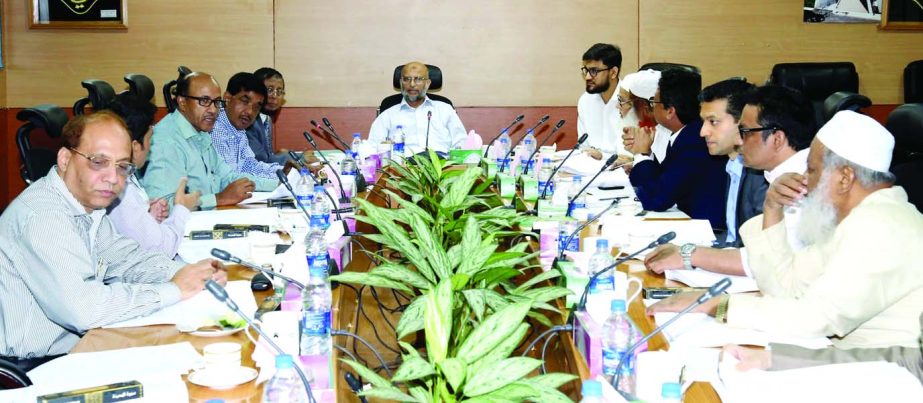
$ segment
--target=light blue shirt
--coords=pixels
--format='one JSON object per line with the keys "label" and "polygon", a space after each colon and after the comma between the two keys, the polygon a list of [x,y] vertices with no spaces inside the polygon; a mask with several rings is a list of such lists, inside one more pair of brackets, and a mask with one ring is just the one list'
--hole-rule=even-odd
{"label": "light blue shirt", "polygon": [[737,237],[736,228],[736,211],[741,179],[744,166],[742,154],[735,159],[729,159],[726,165],[726,171],[729,176],[730,181],[726,201],[726,219],[727,231],[726,242],[731,243],[735,242]]}
{"label": "light blue shirt", "polygon": [[241,173],[249,174],[259,177],[271,179],[277,178],[276,171],[284,167],[276,163],[268,163],[257,160],[251,146],[245,130],[240,130],[234,127],[227,116],[226,110],[221,110],[210,134],[213,145],[220,158],[234,170]]}
{"label": "light blue shirt", "polygon": [[427,97],[419,107],[413,108],[404,100],[399,104],[385,110],[377,117],[371,126],[368,139],[371,144],[379,144],[395,131],[397,126],[401,125],[405,134],[405,149],[408,154],[412,154],[424,151],[426,145],[428,112],[433,112],[429,126],[429,148],[435,151],[448,152],[461,146],[467,136],[466,131],[455,110],[447,103],[432,100]]}
{"label": "light blue shirt", "polygon": [[188,177],[188,192],[201,191],[200,209],[211,209],[217,206],[216,195],[222,191],[231,183],[241,178],[248,178],[254,181],[256,191],[273,191],[278,184],[278,180],[259,178],[252,175],[236,172],[222,160],[213,147],[209,133],[196,130],[177,109],[155,125],[147,167],[142,183],[149,196],[153,198],[165,197],[171,206],[180,180],[183,176]]}

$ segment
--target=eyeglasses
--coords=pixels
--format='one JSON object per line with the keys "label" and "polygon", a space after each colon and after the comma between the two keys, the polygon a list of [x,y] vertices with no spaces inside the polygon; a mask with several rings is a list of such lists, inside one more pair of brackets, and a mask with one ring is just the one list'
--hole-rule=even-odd
{"label": "eyeglasses", "polygon": [[666,105],[665,102],[651,98],[647,100],[648,103],[650,108],[653,108],[655,104],[659,104]]}
{"label": "eyeglasses", "polygon": [[421,77],[402,77],[401,80],[405,85],[414,85],[418,83],[420,84],[424,84],[425,82],[429,81],[429,78]]}
{"label": "eyeglasses", "polygon": [[285,90],[282,88],[276,88],[268,87],[267,90],[267,94],[270,96],[276,96],[281,97],[285,95]]}
{"label": "eyeglasses", "polygon": [[617,101],[618,105],[623,106],[631,104],[631,99],[623,99],[622,97],[618,96],[617,97]]}
{"label": "eyeglasses", "polygon": [[741,137],[751,133],[758,132],[770,131],[775,132],[773,131],[781,130],[781,128],[776,126],[759,127],[753,128],[746,128],[742,126],[737,126]]}
{"label": "eyeglasses", "polygon": [[203,97],[199,97],[188,95],[181,95],[183,97],[196,100],[200,106],[207,107],[212,106],[210,105],[215,105],[220,108],[224,108],[226,105],[226,101],[221,98],[215,98],[213,99],[207,96]]}
{"label": "eyeglasses", "polygon": [[[88,155],[80,152],[73,148],[67,148],[71,151],[89,160],[91,169],[95,171],[101,171],[109,168],[112,160],[106,156],[94,154]],[[135,165],[129,162],[121,161],[115,163],[117,174],[124,178],[130,176],[138,169]]]}
{"label": "eyeglasses", "polygon": [[596,68],[588,68],[584,66],[585,67],[581,67],[581,70],[582,76],[586,76],[588,73],[591,78],[595,78],[599,73],[605,71],[610,70],[613,68],[611,67],[602,69]]}

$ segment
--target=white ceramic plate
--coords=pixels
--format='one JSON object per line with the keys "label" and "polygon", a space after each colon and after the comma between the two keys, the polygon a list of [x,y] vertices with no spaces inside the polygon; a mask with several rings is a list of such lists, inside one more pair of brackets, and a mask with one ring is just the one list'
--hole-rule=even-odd
{"label": "white ceramic plate", "polygon": [[255,369],[247,367],[239,367],[234,370],[221,370],[217,371],[204,369],[195,371],[188,376],[188,380],[194,384],[215,389],[228,389],[255,379],[258,373]]}
{"label": "white ceramic plate", "polygon": [[231,335],[244,330],[247,326],[223,330],[198,330],[190,332],[191,335],[203,337],[219,337]]}

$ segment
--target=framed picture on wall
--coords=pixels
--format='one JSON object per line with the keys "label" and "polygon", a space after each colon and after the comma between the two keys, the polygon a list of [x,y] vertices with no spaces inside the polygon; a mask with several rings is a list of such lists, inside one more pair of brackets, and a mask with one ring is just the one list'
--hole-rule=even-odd
{"label": "framed picture on wall", "polygon": [[923,30],[923,0],[880,0],[883,4],[881,23],[880,28],[887,30]]}
{"label": "framed picture on wall", "polygon": [[30,0],[30,29],[127,29],[127,0]]}

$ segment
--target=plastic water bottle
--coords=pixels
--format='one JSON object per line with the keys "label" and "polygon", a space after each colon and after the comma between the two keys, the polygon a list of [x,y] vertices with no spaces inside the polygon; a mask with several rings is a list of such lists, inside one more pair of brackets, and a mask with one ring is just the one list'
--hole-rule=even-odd
{"label": "plastic water bottle", "polygon": [[[616,299],[611,301],[611,314],[604,323],[602,328],[603,336],[602,344],[603,364],[603,374],[610,383],[615,377],[618,364],[627,351],[640,334],[636,326],[627,314],[625,301],[621,299]],[[620,391],[635,394],[635,379],[634,356],[626,358],[620,370],[621,375],[617,387]]]}
{"label": "plastic water bottle", "polygon": [[328,281],[328,263],[327,244],[324,237],[324,232],[320,227],[313,225],[305,240],[306,256],[310,277],[302,293],[302,312],[300,348],[300,355],[322,355],[330,351],[331,345],[331,317],[332,297],[330,285]]}
{"label": "plastic water bottle", "polygon": [[[591,257],[589,261],[588,276],[592,276],[605,269],[612,264],[611,252],[608,245],[608,240],[600,238],[596,242],[596,251]],[[611,270],[610,270],[595,279],[590,285],[589,290],[589,294],[594,294],[614,290],[614,277]]]}
{"label": "plastic water bottle", "polygon": [[502,172],[506,168],[508,168],[509,164],[509,159],[508,155],[510,150],[511,140],[507,130],[505,128],[499,138],[496,145],[495,150],[497,157],[496,159],[498,172]]}
{"label": "plastic water bottle", "polygon": [[[550,158],[542,158],[542,166],[538,173],[538,187],[540,193],[545,187],[547,185],[553,171],[553,167]],[[552,182],[548,187],[546,194],[546,198],[552,198],[554,193],[554,183]]]}
{"label": "plastic water bottle", "polygon": [[559,251],[571,251],[575,252],[579,251],[579,245],[580,235],[579,233],[573,236],[569,242],[567,241],[568,237],[576,231],[579,226],[579,223],[575,221],[568,221],[561,225],[561,230],[559,236]]}
{"label": "plastic water bottle", "polygon": [[406,136],[403,129],[403,125],[397,125],[393,138],[391,157],[394,161],[398,163],[402,163],[404,158],[405,152],[405,140]]}
{"label": "plastic water bottle", "polygon": [[583,381],[581,393],[582,397],[579,403],[604,403],[602,395],[602,386],[600,382],[593,380],[586,380]]}
{"label": "plastic water bottle", "polygon": [[669,382],[662,385],[661,398],[661,403],[682,403],[683,401],[681,386],[679,383]]}
{"label": "plastic water bottle", "polygon": [[294,368],[294,364],[292,356],[287,354],[281,354],[275,357],[275,365],[276,371],[274,375],[267,383],[264,388],[262,399],[263,402],[274,403],[300,403],[306,401],[307,393],[299,376]]}
{"label": "plastic water bottle", "polygon": [[331,208],[329,204],[324,186],[319,184],[314,186],[313,200],[311,201],[310,208],[310,220],[312,226],[318,226],[325,230],[329,227],[330,221],[330,214]]}
{"label": "plastic water bottle", "polygon": [[361,134],[357,132],[358,133],[353,133],[353,138],[350,149],[353,158],[357,160],[359,159],[359,153],[361,145],[362,145]]}
{"label": "plastic water bottle", "polygon": [[529,129],[526,135],[522,141],[521,155],[519,156],[520,164],[520,168],[524,173],[528,169],[530,172],[532,169],[533,161],[529,158],[535,150],[536,146],[536,141],[533,130]]}
{"label": "plastic water bottle", "polygon": [[582,181],[582,176],[578,175],[575,175],[571,186],[568,192],[568,200],[570,200],[572,204],[569,209],[572,216],[574,211],[586,208],[586,198],[585,193],[581,193],[579,197],[575,198],[577,194],[583,186]]}
{"label": "plastic water bottle", "polygon": [[312,183],[307,168],[301,168],[300,173],[300,178],[296,184],[294,190],[295,195],[297,199],[301,204],[303,206],[307,208],[310,204],[313,196],[311,189],[312,189]]}

